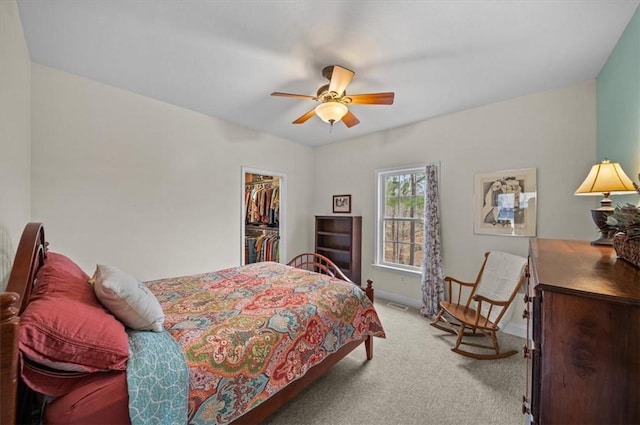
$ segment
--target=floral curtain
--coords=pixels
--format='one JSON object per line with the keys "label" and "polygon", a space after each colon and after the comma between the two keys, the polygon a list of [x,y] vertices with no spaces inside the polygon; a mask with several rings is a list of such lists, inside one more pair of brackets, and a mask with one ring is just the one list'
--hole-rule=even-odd
{"label": "floral curtain", "polygon": [[439,172],[439,168],[438,164],[431,164],[426,167],[426,183],[425,206],[424,232],[422,268],[422,288],[423,306],[421,309],[421,315],[432,318],[439,312],[439,302],[444,299],[444,288],[441,251],[441,246],[439,212],[438,178]]}

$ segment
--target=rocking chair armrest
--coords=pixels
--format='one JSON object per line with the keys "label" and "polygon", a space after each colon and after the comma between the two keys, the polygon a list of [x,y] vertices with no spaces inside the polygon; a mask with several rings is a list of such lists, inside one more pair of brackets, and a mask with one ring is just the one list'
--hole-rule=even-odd
{"label": "rocking chair armrest", "polygon": [[475,294],[477,295],[474,295],[473,300],[477,302],[487,302],[494,305],[499,306],[505,306],[509,305],[509,301],[498,301],[479,295]]}
{"label": "rocking chair armrest", "polygon": [[450,276],[446,276],[444,279],[444,281],[449,283],[453,282],[463,286],[466,286],[473,287],[477,285],[477,282],[464,282]]}
{"label": "rocking chair armrest", "polygon": [[[508,307],[510,303],[509,301],[498,301],[479,295],[475,295],[471,298],[477,302],[476,309],[476,313],[474,323],[475,326],[487,329],[498,329],[498,323],[501,319],[506,309],[502,307]],[[491,323],[490,318],[494,307],[502,308],[499,312],[497,317]],[[483,301],[489,304],[488,310],[486,312],[483,308]]]}
{"label": "rocking chair armrest", "polygon": [[[462,298],[463,293],[462,288],[465,287],[469,287],[476,288],[477,283],[464,282],[454,278],[450,276],[445,276],[444,280],[448,285],[448,290],[447,292],[449,301],[459,305],[463,302],[467,307],[469,306],[470,298],[467,297],[466,304]],[[458,291],[454,291],[453,283],[458,283],[457,290]],[[471,293],[473,293],[475,289],[472,289]]]}

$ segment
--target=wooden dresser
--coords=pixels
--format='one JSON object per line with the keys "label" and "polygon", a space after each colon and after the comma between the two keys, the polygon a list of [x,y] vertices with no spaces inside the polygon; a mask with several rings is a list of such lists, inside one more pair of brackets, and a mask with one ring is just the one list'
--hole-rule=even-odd
{"label": "wooden dresser", "polygon": [[613,248],[604,246],[592,246],[589,242],[551,239],[532,239],[530,243],[530,273],[525,300],[528,336],[524,352],[528,366],[526,394],[523,399],[523,410],[530,424],[640,424],[640,269],[617,257]]}

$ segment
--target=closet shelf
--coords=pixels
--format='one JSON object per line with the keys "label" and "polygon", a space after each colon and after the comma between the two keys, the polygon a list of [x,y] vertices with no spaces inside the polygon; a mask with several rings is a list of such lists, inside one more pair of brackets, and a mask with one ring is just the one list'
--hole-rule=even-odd
{"label": "closet shelf", "polygon": [[331,236],[350,237],[351,235],[351,233],[338,232],[318,231],[317,232],[318,235]]}
{"label": "closet shelf", "polygon": [[339,249],[323,247],[322,246],[318,246],[317,249],[318,251],[322,251],[338,253],[346,254],[350,254],[352,252],[349,250]]}
{"label": "closet shelf", "polygon": [[246,229],[257,230],[262,230],[266,231],[279,232],[279,228],[277,227],[273,227],[263,226],[252,224],[246,224],[245,227]]}

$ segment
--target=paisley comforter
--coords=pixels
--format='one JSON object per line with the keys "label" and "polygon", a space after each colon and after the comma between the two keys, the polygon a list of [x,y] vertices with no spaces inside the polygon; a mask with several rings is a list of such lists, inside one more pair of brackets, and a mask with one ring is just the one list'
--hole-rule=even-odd
{"label": "paisley comforter", "polygon": [[146,283],[162,305],[165,315],[165,328],[183,348],[190,374],[189,393],[189,424],[224,424],[236,419],[306,373],[308,369],[317,364],[347,343],[369,335],[384,337],[384,331],[372,304],[363,291],[356,285],[323,275],[272,262],[262,262],[199,275],[158,280]]}

